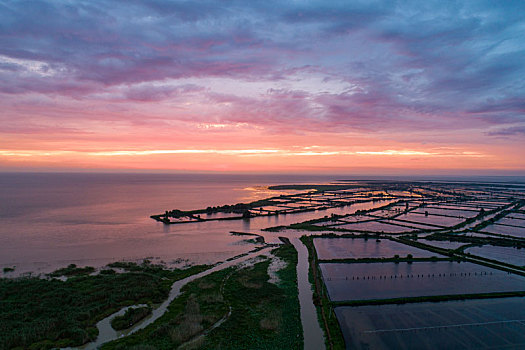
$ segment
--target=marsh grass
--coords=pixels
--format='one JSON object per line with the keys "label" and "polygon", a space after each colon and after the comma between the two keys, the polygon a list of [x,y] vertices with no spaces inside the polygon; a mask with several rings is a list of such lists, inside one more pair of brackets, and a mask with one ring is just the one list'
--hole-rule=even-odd
{"label": "marsh grass", "polygon": [[280,279],[278,285],[269,283],[268,268],[270,260],[266,258],[258,261],[252,266],[238,269],[232,268],[224,269],[203,277],[188,284],[182,288],[182,294],[169,305],[167,312],[154,323],[142,330],[127,337],[105,344],[101,349],[127,349],[140,344],[150,344],[159,350],[180,348],[187,349],[297,349],[303,348],[303,337],[300,316],[296,274],[297,254],[292,245],[285,245],[274,250],[274,255],[287,262],[286,266],[277,272]]}
{"label": "marsh grass", "polygon": [[[133,264],[133,271],[120,274],[101,274],[93,276],[75,273],[65,281],[54,279],[28,278],[0,279],[0,349],[9,349],[17,347],[36,349],[48,349],[60,347],[78,346],[96,338],[98,331],[95,327],[96,322],[119,310],[122,306],[159,303],[165,300],[174,281],[207,269],[209,266],[195,266],[185,270],[167,270],[145,264],[141,265]],[[59,270],[61,274],[78,268],[69,265],[65,270]]]}
{"label": "marsh grass", "polygon": [[117,330],[121,330],[126,329],[132,326],[146,317],[152,313],[152,309],[148,306],[149,307],[145,307],[131,308],[126,310],[125,314],[121,316],[117,316],[111,320],[111,325],[113,329]]}

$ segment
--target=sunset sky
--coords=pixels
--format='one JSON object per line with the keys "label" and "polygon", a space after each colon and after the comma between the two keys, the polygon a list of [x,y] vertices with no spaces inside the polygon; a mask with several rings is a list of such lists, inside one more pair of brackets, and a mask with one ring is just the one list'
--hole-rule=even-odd
{"label": "sunset sky", "polygon": [[525,174],[525,1],[155,1],[19,1],[0,2],[0,171],[193,171],[405,174],[420,173]]}

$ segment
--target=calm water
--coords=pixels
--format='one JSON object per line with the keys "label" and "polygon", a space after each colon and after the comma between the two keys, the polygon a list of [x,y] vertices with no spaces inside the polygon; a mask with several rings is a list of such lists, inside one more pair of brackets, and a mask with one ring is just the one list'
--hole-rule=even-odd
{"label": "calm water", "polygon": [[522,349],[525,342],[525,298],[505,298],[501,299],[453,301],[448,302],[352,307],[337,307],[335,311],[340,322],[343,333],[348,349]]}
{"label": "calm water", "polygon": [[525,277],[467,262],[460,263],[440,261],[441,262],[417,262],[412,264],[404,263],[375,263],[371,264],[361,263],[323,263],[319,264],[331,301],[370,299],[381,299],[452,294],[466,294],[500,292],[521,291],[525,285]]}
{"label": "calm water", "polygon": [[[285,225],[335,213],[344,214],[371,207],[369,202],[320,212],[312,212],[274,217],[261,217],[246,221],[224,221],[165,226],[149,218],[153,214],[160,213],[167,209],[195,209],[203,207],[252,201],[281,193],[267,190],[267,185],[294,183],[324,183],[344,178],[339,176],[281,175],[127,174],[56,174],[0,173],[0,267],[17,265],[16,274],[32,271],[36,273],[45,272],[69,264],[101,266],[116,260],[139,260],[150,256],[168,262],[181,258],[198,263],[213,263],[252,249],[253,245],[244,243],[243,237],[230,236],[229,231],[255,231],[270,226]],[[267,239],[276,239],[279,234],[266,234]],[[396,178],[396,180],[413,180],[408,178]]]}
{"label": "calm water", "polygon": [[439,254],[385,239],[378,242],[374,239],[367,240],[358,238],[351,239],[347,238],[315,238],[314,243],[319,259],[340,259],[351,258],[355,259],[364,258],[385,258],[397,256],[405,257],[410,254],[417,258],[422,257],[426,257],[439,256]]}
{"label": "calm water", "polygon": [[[280,193],[266,190],[266,186],[273,184],[316,182],[325,182],[335,179],[330,177],[309,176],[209,175],[182,174],[172,175],[135,174],[0,174],[0,267],[16,265],[18,274],[29,271],[47,272],[70,263],[99,266],[115,260],[135,260],[153,256],[167,262],[180,258],[196,262],[215,262],[251,249],[252,245],[243,243],[243,237],[233,237],[228,232],[232,230],[255,229],[281,224],[293,220],[290,215],[281,219],[265,218],[249,221],[211,222],[183,225],[163,226],[148,217],[152,214],[160,213],[167,209],[193,209],[218,205],[252,201]],[[296,221],[306,220],[304,215]]]}

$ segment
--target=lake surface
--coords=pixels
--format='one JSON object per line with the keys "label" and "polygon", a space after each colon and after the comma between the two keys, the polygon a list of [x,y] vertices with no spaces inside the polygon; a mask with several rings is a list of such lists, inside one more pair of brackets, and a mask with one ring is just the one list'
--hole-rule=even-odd
{"label": "lake surface", "polygon": [[[116,260],[135,260],[151,257],[169,262],[175,259],[185,259],[195,263],[213,263],[252,249],[253,245],[244,243],[244,237],[230,236],[229,231],[250,230],[301,221],[321,214],[305,213],[297,216],[263,217],[248,221],[218,221],[166,226],[149,218],[153,214],[161,213],[168,209],[188,210],[241,202],[247,202],[283,193],[266,189],[268,185],[294,183],[323,183],[337,178],[324,176],[269,175],[141,174],[18,174],[4,173],[0,175],[0,267],[16,265],[15,275],[26,272],[45,273],[68,264],[100,266]],[[333,212],[344,211],[344,208],[336,208]]]}

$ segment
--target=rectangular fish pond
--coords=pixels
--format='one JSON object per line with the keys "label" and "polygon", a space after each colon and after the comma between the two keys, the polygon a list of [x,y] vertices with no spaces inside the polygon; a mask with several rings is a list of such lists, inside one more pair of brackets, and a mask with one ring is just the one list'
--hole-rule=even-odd
{"label": "rectangular fish pond", "polygon": [[319,264],[331,301],[383,299],[451,294],[466,294],[519,291],[525,291],[525,277],[467,262],[459,262],[437,261],[439,262],[389,263],[323,263]]}
{"label": "rectangular fish pond", "polygon": [[386,239],[381,239],[379,243],[374,239],[352,238],[315,238],[313,241],[317,252],[318,258],[324,260],[351,258],[353,259],[368,258],[387,258],[396,256],[405,257],[409,254],[417,258],[427,258],[440,255],[436,253],[417,248]]}
{"label": "rectangular fish pond", "polygon": [[525,266],[525,249],[519,249],[512,247],[506,247],[486,245],[481,247],[475,247],[467,248],[464,252],[478,256],[511,264],[518,266]]}
{"label": "rectangular fish pond", "polygon": [[395,233],[399,233],[416,231],[420,230],[418,228],[407,226],[410,224],[406,223],[398,222],[398,224],[390,224],[385,222],[377,221],[368,221],[366,222],[360,222],[334,226],[335,228],[343,229],[360,232]]}
{"label": "rectangular fish pond", "polygon": [[465,221],[465,218],[462,218],[447,216],[430,215],[426,216],[425,217],[424,212],[409,212],[409,213],[401,215],[395,218],[399,220],[404,220],[416,222],[422,224],[439,225],[437,226],[446,227],[453,226]]}
{"label": "rectangular fish pond", "polygon": [[525,227],[510,226],[497,224],[492,224],[480,230],[480,232],[485,232],[499,234],[512,236],[516,237],[525,238]]}
{"label": "rectangular fish pond", "polygon": [[433,246],[434,247],[450,250],[454,250],[462,246],[469,244],[469,243],[464,242],[452,241],[432,240],[424,239],[418,239],[414,241],[417,242]]}
{"label": "rectangular fish pond", "polygon": [[510,349],[522,349],[525,342],[525,298],[503,298],[496,299],[453,301],[434,303],[349,307],[336,307],[335,312],[341,327],[347,348],[352,349]]}

